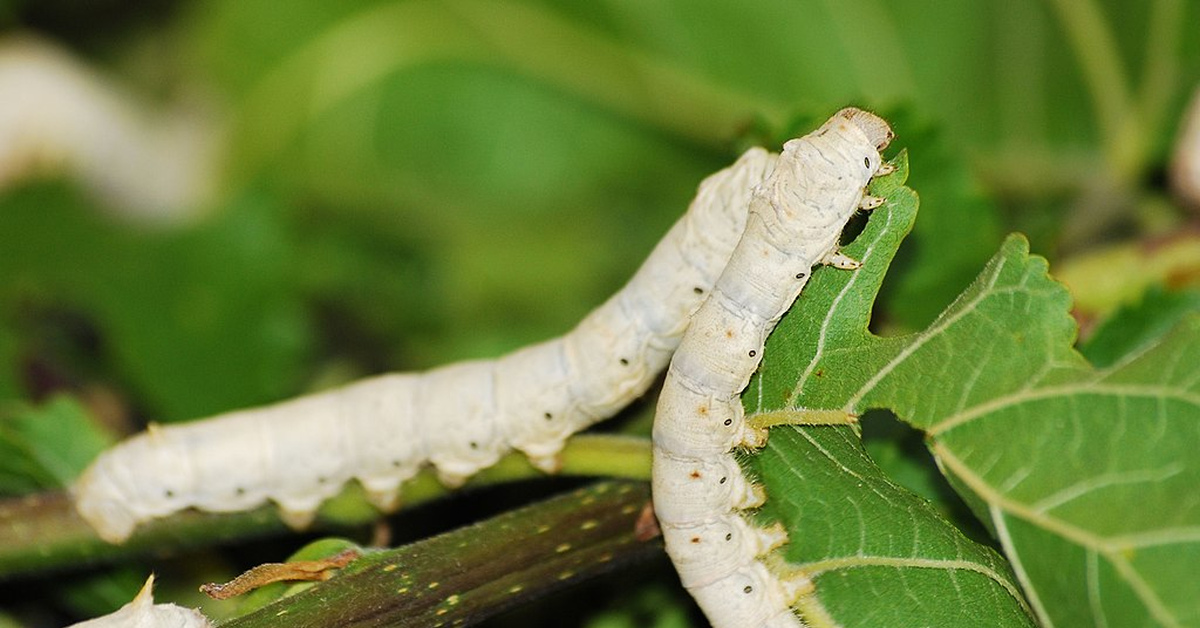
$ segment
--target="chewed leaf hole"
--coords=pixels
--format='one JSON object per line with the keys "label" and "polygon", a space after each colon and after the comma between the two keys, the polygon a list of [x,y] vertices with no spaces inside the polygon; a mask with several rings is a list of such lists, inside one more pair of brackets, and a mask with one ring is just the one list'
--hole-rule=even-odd
{"label": "chewed leaf hole", "polygon": [[948,509],[955,523],[964,534],[976,541],[988,545],[993,544],[990,533],[980,524],[967,505],[953,489],[944,476],[937,471],[937,466],[926,445],[923,433],[898,420],[889,410],[873,410],[865,413],[860,419],[863,445],[868,454],[885,473],[897,483],[910,491],[935,503],[941,504]]}

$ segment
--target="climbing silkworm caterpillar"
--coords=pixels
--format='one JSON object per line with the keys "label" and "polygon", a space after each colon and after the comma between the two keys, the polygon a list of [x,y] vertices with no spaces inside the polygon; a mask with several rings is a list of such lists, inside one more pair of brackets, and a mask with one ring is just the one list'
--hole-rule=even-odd
{"label": "climbing silkworm caterpillar", "polygon": [[297,527],[309,523],[320,503],[336,494],[349,479],[357,479],[380,508],[394,508],[400,484],[431,463],[445,485],[457,486],[513,449],[523,451],[538,468],[553,472],[566,437],[614,414],[645,392],[669,360],[690,318],[720,274],[744,227],[750,191],[772,168],[776,157],[762,149],[751,149],[731,166],[703,180],[689,210],[671,229],[627,285],[564,336],[521,349],[497,359],[460,362],[422,373],[389,374],[367,379],[336,390],[184,424],[152,428],[105,451],[71,487],[77,511],[109,542],[122,542],[140,523],[191,507],[218,512],[244,511],[270,500],[278,504],[284,520]]}
{"label": "climbing silkworm caterpillar", "polygon": [[837,252],[838,239],[845,224],[858,209],[875,209],[883,200],[865,194],[866,184],[884,169],[880,152],[893,136],[887,123],[871,113],[851,108],[840,111],[815,132],[786,143],[772,173],[753,192],[746,229],[712,291],[695,314],[670,365],[658,405],[653,432],[653,499],[666,547],[682,581],[715,628],[798,628],[804,626],[790,607],[811,584],[805,577],[777,577],[760,558],[788,540],[781,525],[756,529],[739,511],[760,506],[765,498],[762,490],[743,476],[733,453],[739,448],[757,449],[766,443],[766,429],[747,426],[739,397],[762,358],[765,339],[799,294],[817,263],[853,268],[858,264]]}

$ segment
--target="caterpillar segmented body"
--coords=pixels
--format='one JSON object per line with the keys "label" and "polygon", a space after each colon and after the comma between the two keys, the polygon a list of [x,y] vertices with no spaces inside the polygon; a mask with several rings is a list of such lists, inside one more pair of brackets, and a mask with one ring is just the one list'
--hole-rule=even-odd
{"label": "caterpillar segmented body", "polygon": [[272,500],[290,524],[301,527],[310,521],[320,503],[337,493],[349,479],[357,479],[381,508],[394,507],[399,485],[430,463],[444,483],[453,487],[513,449],[522,451],[540,468],[553,472],[566,437],[610,416],[644,393],[668,362],[693,313],[720,274],[744,227],[750,191],[772,168],[776,157],[762,149],[751,149],[733,165],[701,182],[696,199],[626,286],[564,336],[515,351],[498,359],[461,362],[422,373],[382,375],[335,390],[260,408],[235,412],[186,424],[150,428],[100,455],[71,488],[77,510],[106,541],[121,542],[142,522],[191,507],[218,512],[242,511]]}
{"label": "caterpillar segmented body", "polygon": [[778,578],[761,559],[765,554],[787,541],[782,526],[758,529],[739,512],[763,504],[764,492],[743,476],[734,454],[738,448],[754,449],[765,445],[767,431],[747,426],[739,397],[761,360],[766,337],[798,296],[816,264],[827,263],[850,269],[857,265],[837,252],[838,238],[847,221],[858,210],[875,208],[883,201],[866,195],[865,186],[882,169],[880,152],[893,136],[886,122],[872,114],[853,108],[842,110],[812,134],[786,143],[772,173],[753,191],[746,231],[708,298],[695,313],[667,373],[654,424],[653,500],[668,552],[681,579],[715,628],[803,627],[790,605],[812,584],[802,577]]}

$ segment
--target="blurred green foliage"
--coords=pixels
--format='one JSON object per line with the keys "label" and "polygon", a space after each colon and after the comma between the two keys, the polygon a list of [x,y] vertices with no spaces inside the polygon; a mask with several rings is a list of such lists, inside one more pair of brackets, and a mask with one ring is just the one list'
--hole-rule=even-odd
{"label": "blurred green foliage", "polygon": [[[185,3],[125,23],[133,38],[105,41],[98,32],[79,33],[67,7],[18,7],[14,14],[84,43],[96,62],[144,96],[200,92],[226,112],[230,133],[222,194],[198,224],[169,233],[148,233],[97,213],[96,202],[60,184],[38,183],[5,194],[0,229],[0,288],[3,292],[0,392],[30,395],[22,365],[34,358],[80,378],[101,377],[131,392],[135,406],[154,420],[174,420],[289,396],[327,374],[424,367],[468,356],[490,355],[564,330],[621,283],[684,207],[699,178],[728,161],[753,128],[783,129],[796,117],[818,118],[849,101],[896,113],[901,142],[914,157],[912,186],[923,194],[924,217],[908,250],[912,268],[894,289],[892,317],[906,329],[923,324],[959,291],[1010,228],[1032,232],[1037,249],[1054,252],[1070,200],[1099,177],[1114,186],[1129,177],[1107,160],[1105,133],[1057,7],[1079,2],[948,3],[933,10],[923,2],[586,3],[397,2],[289,3],[217,0]],[[1135,182],[1160,169],[1188,88],[1200,74],[1199,42],[1151,23],[1162,12],[1200,20],[1196,2],[1109,3],[1095,5],[1108,24],[1126,90],[1166,82],[1170,97],[1142,119],[1146,151],[1136,161]],[[75,347],[61,325],[82,325],[99,347]],[[1172,63],[1151,63],[1155,48],[1173,43]],[[71,323],[38,323],[64,311]]]}

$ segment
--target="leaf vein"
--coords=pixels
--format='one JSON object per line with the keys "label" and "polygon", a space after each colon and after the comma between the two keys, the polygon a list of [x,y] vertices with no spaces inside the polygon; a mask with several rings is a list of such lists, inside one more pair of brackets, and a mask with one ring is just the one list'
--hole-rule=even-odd
{"label": "leaf vein", "polygon": [[944,559],[861,555],[842,557],[809,562],[804,565],[804,572],[815,578],[821,574],[842,570],[875,567],[934,569],[952,571],[967,571],[982,575],[1000,585],[1015,599],[1025,605],[1024,597],[1018,589],[1001,573],[989,566],[971,561],[959,559]]}
{"label": "leaf vein", "polygon": [[989,513],[996,531],[996,535],[1013,570],[1024,591],[1029,605],[1033,610],[1039,624],[1044,628],[1054,628],[1055,624],[1046,609],[1029,577],[1021,556],[1016,550],[1016,546],[1007,525],[1005,513],[996,503],[990,503],[989,508]]}
{"label": "leaf vein", "polygon": [[881,368],[855,393],[849,399],[843,407],[848,412],[853,412],[866,394],[872,390],[888,375],[928,342],[937,337],[944,331],[977,308],[979,304],[997,293],[992,290],[998,280],[1007,260],[1001,259],[987,279],[985,289],[952,314],[935,322],[929,329],[916,335],[911,343],[906,346],[891,360]]}
{"label": "leaf vein", "polygon": [[[798,378],[797,382],[793,389],[792,398],[798,398],[809,378],[822,361],[833,320],[840,317],[840,304],[847,295],[853,293],[858,280],[861,275],[855,272],[839,292],[832,302],[819,326],[816,346],[808,364]],[[888,232],[894,216],[894,212],[887,212],[887,222],[876,238],[866,248],[863,255],[863,262],[868,261],[872,256],[884,234]]]}
{"label": "leaf vein", "polygon": [[1184,466],[1180,464],[1172,464],[1165,468],[1159,469],[1150,469],[1103,474],[1069,485],[1050,495],[1030,505],[1034,511],[1044,513],[1064,505],[1091,492],[1114,486],[1143,483],[1152,483],[1162,481],[1179,474],[1185,470]]}

